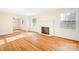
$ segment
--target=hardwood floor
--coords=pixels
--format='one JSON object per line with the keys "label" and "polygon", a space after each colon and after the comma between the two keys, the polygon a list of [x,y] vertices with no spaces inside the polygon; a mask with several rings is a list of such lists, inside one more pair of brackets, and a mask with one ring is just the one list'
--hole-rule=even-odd
{"label": "hardwood floor", "polygon": [[1,46],[0,47],[1,48],[3,49],[0,49],[2,51],[40,51],[40,49],[36,47],[26,40],[24,39],[18,39],[20,40],[16,40],[8,43]]}
{"label": "hardwood floor", "polygon": [[[0,46],[0,51],[79,51],[79,41],[72,40],[64,38],[53,36],[51,37],[39,34],[35,32],[29,32],[31,31],[25,32],[27,31],[18,30],[20,31],[15,31],[13,34],[5,35],[6,39],[7,38],[10,37],[14,37],[10,39],[10,38],[9,39],[9,40],[16,39],[10,42],[8,42],[8,38],[5,44],[1,45]],[[0,36],[1,39],[3,36]],[[18,34],[18,38],[17,36]]]}

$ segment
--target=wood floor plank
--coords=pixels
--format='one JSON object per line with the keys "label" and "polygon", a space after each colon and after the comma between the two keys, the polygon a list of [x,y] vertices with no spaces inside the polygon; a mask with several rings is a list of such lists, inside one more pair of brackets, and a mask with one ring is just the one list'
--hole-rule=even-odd
{"label": "wood floor plank", "polygon": [[[20,30],[19,31],[15,31],[14,33],[10,35],[9,33],[9,35],[1,36],[0,35],[1,39],[2,37],[9,38],[7,37],[12,37],[16,40],[14,40],[10,42],[6,41],[6,43],[2,45],[0,45],[0,51],[79,51],[79,41],[77,41],[69,39],[59,37],[55,36],[50,36],[52,37],[48,36],[42,35],[35,32],[28,31],[28,32]],[[17,40],[16,37],[15,39],[16,35],[18,35]],[[22,37],[18,37],[21,35],[24,35]]]}

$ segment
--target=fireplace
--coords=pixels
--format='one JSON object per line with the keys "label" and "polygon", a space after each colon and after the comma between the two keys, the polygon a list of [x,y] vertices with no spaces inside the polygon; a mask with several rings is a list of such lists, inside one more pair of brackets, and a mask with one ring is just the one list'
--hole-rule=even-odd
{"label": "fireplace", "polygon": [[49,35],[49,27],[41,27],[41,33]]}

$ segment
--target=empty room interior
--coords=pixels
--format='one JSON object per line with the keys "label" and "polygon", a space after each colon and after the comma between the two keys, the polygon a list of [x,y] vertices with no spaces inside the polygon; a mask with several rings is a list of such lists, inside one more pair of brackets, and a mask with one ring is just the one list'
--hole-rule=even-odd
{"label": "empty room interior", "polygon": [[79,8],[0,8],[0,51],[79,51]]}

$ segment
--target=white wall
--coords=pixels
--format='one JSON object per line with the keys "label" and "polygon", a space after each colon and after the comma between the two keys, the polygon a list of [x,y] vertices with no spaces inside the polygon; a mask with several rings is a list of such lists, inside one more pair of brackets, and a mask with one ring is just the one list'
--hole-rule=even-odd
{"label": "white wall", "polygon": [[[41,13],[37,15],[31,17],[31,26],[30,30],[33,31],[40,33],[41,33],[41,27],[45,26],[43,27],[49,27],[49,33],[50,31],[49,35],[53,35],[54,31],[53,33],[53,20],[55,17],[56,16],[52,16],[51,12],[44,12],[42,13]],[[34,17],[35,19],[36,17],[36,21],[35,26],[32,21]]]}
{"label": "white wall", "polygon": [[6,13],[0,12],[0,35],[7,34],[9,34],[13,32],[13,28],[12,25],[13,27],[12,21],[13,23],[12,18],[11,16],[13,15]]}
{"label": "white wall", "polygon": [[14,30],[19,29],[20,25],[19,27],[19,19],[15,19],[14,21],[13,19],[13,28]]}
{"label": "white wall", "polygon": [[[31,30],[41,33],[41,31],[40,27],[43,26],[47,26],[51,27],[51,28],[50,32],[53,37],[53,35],[65,38],[73,39],[74,40],[78,40],[79,42],[79,10],[77,9],[70,9],[66,8],[68,9],[60,9],[53,11],[49,12],[45,12],[44,14],[44,12],[39,14],[40,15],[32,16],[35,17],[37,20],[37,22],[35,26],[32,26],[31,24]],[[74,12],[72,11],[76,11],[77,15],[76,20],[77,21],[76,25],[76,29],[75,30],[71,29],[64,29],[60,27],[60,15],[61,13]],[[50,21],[51,20],[53,21]]]}
{"label": "white wall", "polygon": [[52,35],[54,33],[52,32],[53,26],[53,20],[48,19],[44,19],[42,20],[37,20],[36,24],[34,26],[32,23],[31,27],[31,31],[35,31],[36,32],[41,33],[41,27],[49,27],[49,31],[50,31],[49,35]]}
{"label": "white wall", "polygon": [[[19,19],[19,27],[20,25],[19,29],[25,30],[28,31],[30,27],[30,17],[28,16],[21,16]],[[22,22],[23,20],[23,24]]]}
{"label": "white wall", "polygon": [[20,29],[28,31],[30,27],[30,16],[26,16],[18,15],[16,16],[15,14],[14,18],[16,19],[13,19],[13,29]]}

